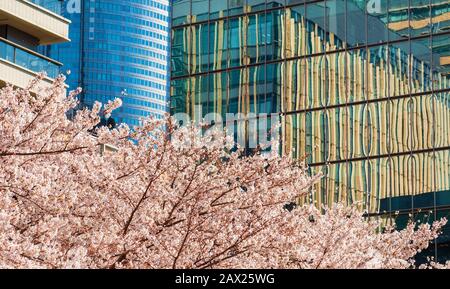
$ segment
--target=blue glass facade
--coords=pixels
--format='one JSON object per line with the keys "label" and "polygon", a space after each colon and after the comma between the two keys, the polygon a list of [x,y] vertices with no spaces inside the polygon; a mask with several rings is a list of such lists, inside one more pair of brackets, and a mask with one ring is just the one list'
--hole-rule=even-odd
{"label": "blue glass facade", "polygon": [[[62,6],[62,14],[72,21],[70,28],[70,35],[71,43],[59,44],[46,47],[45,54],[64,63],[63,71],[71,70],[68,80],[69,88],[83,87],[83,93],[81,99],[82,105],[91,106],[95,100],[104,103],[117,97],[122,98],[123,106],[114,112],[112,116],[118,124],[124,122],[131,126],[139,124],[139,119],[150,115],[161,117],[167,110],[168,92],[169,4],[168,0],[65,0]],[[49,5],[56,0],[40,0]]]}
{"label": "blue glass facade", "polygon": [[56,14],[61,15],[62,11],[61,9],[62,7],[62,3],[65,1],[59,0],[28,0],[33,3],[41,6],[47,9]]}

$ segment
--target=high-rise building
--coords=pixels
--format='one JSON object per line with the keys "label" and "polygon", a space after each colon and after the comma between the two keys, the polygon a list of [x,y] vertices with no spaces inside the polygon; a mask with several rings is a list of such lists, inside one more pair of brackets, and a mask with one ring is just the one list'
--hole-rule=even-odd
{"label": "high-rise building", "polygon": [[[168,0],[64,0],[62,7],[62,14],[71,20],[70,33],[71,43],[49,46],[45,48],[45,54],[64,63],[63,70],[71,70],[67,80],[70,89],[82,86],[83,92],[80,98],[82,105],[91,106],[95,100],[105,103],[117,97],[122,98],[123,106],[115,111],[112,115],[116,123],[126,123],[131,126],[139,124],[139,119],[151,115],[160,118],[168,109],[167,103],[168,99],[169,75],[168,65],[169,41],[169,9]],[[51,5],[62,1],[56,0],[36,0]]]}
{"label": "high-rise building", "polygon": [[43,85],[50,85],[54,79],[60,72],[61,63],[38,53],[38,46],[69,41],[69,21],[57,14],[57,11],[52,11],[46,6],[37,5],[37,1],[13,0],[2,0],[0,3],[0,87],[8,83],[12,84],[18,87],[26,87],[29,82],[36,77],[37,73],[42,72],[46,72],[47,76],[43,81]]}
{"label": "high-rise building", "polygon": [[[220,121],[227,122],[226,113],[246,115],[277,114],[281,123],[281,150],[306,159],[312,173],[321,171],[326,175],[303,202],[313,202],[320,206],[336,202],[353,203],[358,202],[361,209],[388,222],[394,219],[400,224],[405,223],[411,213],[414,219],[434,219],[449,215],[450,200],[450,0],[227,0],[174,0],[172,13],[171,86],[171,113],[188,113],[194,120],[213,112],[221,116]],[[449,250],[443,249],[450,239],[449,226],[433,249],[437,256],[450,256]],[[238,133],[250,140],[257,134],[250,130],[249,120],[242,117],[240,122],[244,124]]]}

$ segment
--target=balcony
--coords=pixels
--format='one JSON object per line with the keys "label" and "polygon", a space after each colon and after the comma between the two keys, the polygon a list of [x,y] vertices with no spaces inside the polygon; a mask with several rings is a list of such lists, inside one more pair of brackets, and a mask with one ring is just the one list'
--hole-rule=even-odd
{"label": "balcony", "polygon": [[69,27],[70,21],[62,16],[58,15],[56,6],[50,4],[44,7],[35,3],[42,3],[37,0],[0,0],[0,25],[9,25],[30,35],[39,40],[39,44],[43,44],[43,45],[69,41]]}
{"label": "balcony", "polygon": [[23,88],[27,86],[30,81],[36,77],[37,73],[42,72],[46,72],[47,76],[42,83],[45,86],[50,86],[54,79],[59,73],[62,64],[26,48],[20,46],[6,39],[0,37],[0,88],[6,83],[10,83]]}
{"label": "balcony", "polygon": [[62,64],[58,62],[46,57],[26,48],[20,46],[6,39],[0,37],[0,58],[8,61],[12,63],[36,73],[42,72],[46,72],[48,77],[52,78],[56,78],[60,71]]}

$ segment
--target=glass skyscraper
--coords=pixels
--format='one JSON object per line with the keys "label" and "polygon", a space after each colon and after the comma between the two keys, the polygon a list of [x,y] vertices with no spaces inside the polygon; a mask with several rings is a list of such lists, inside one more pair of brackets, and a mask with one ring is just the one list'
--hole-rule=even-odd
{"label": "glass skyscraper", "polygon": [[35,0],[55,9],[61,9],[62,15],[71,20],[70,31],[71,43],[47,46],[44,52],[49,56],[64,63],[63,71],[70,70],[67,82],[71,90],[81,86],[83,90],[81,97],[82,105],[90,106],[95,100],[104,103],[117,97],[122,98],[123,106],[115,111],[112,116],[116,123],[124,122],[131,126],[139,124],[139,119],[151,115],[160,118],[168,111],[168,104],[169,72],[168,68],[169,46],[169,0]]}
{"label": "glass skyscraper", "polygon": [[[395,219],[399,225],[411,218],[431,220],[449,215],[450,197],[450,0],[324,0],[320,1],[300,0],[174,0],[172,13],[171,86],[171,113],[186,112],[194,119],[213,112],[222,115],[225,121],[225,113],[278,114],[281,124],[281,148],[283,152],[292,152],[295,157],[306,159],[312,173],[321,171],[326,175],[303,202],[313,202],[320,206],[335,202],[356,203],[371,216],[380,217],[387,222]],[[449,258],[450,229],[447,225],[442,236],[432,249],[436,256]],[[195,106],[201,106],[202,116],[196,115]],[[244,132],[245,137],[253,138],[252,132]]]}

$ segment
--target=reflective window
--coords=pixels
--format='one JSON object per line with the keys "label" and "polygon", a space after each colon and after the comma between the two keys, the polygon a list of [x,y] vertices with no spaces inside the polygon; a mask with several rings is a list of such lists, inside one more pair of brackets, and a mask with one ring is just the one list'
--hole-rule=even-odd
{"label": "reflective window", "polygon": [[191,3],[192,14],[191,18],[192,23],[208,20],[209,18],[209,13],[208,15],[209,9],[209,0],[192,0]]}
{"label": "reflective window", "polygon": [[367,21],[368,17],[366,12],[367,10],[364,3],[365,1],[348,0],[346,6],[346,18],[347,16],[346,27],[347,44],[349,47],[353,47],[364,46],[367,42],[366,37],[367,25]]}
{"label": "reflective window", "polygon": [[228,6],[229,10],[228,12],[230,16],[233,15],[238,15],[249,11],[246,10],[246,0],[225,0],[223,1],[228,1]]}
{"label": "reflective window", "polygon": [[173,0],[172,5],[172,25],[178,25],[185,24],[190,22],[191,2],[190,0]]}
{"label": "reflective window", "polygon": [[228,16],[228,1],[224,0],[210,0],[209,7],[209,16],[210,20],[221,18]]}
{"label": "reflective window", "polygon": [[[262,11],[266,9],[266,0],[248,0],[246,1],[250,11],[248,12]],[[268,2],[273,2],[269,0]]]}
{"label": "reflective window", "polygon": [[[187,28],[179,25],[172,28],[174,43],[172,54],[174,59],[172,97],[178,103],[172,111],[189,110],[186,106],[192,102],[202,104],[205,112],[253,114],[264,113],[276,113],[281,121],[281,152],[290,153],[310,164],[310,173],[321,171],[326,175],[301,202],[327,205],[337,201],[347,203],[360,202],[360,209],[375,213],[386,211],[386,216],[380,218],[386,223],[393,222],[392,213],[401,210],[400,223],[406,221],[405,212],[435,204],[450,205],[450,173],[450,84],[450,57],[448,17],[450,1],[444,0],[364,0],[290,1],[230,0],[211,6],[216,0],[209,0],[210,23]],[[262,131],[249,131],[250,121],[242,119],[233,132],[235,139],[244,138],[244,145],[249,146]],[[208,85],[199,87],[201,79],[207,79]],[[185,52],[181,53],[177,48],[182,46]]]}

